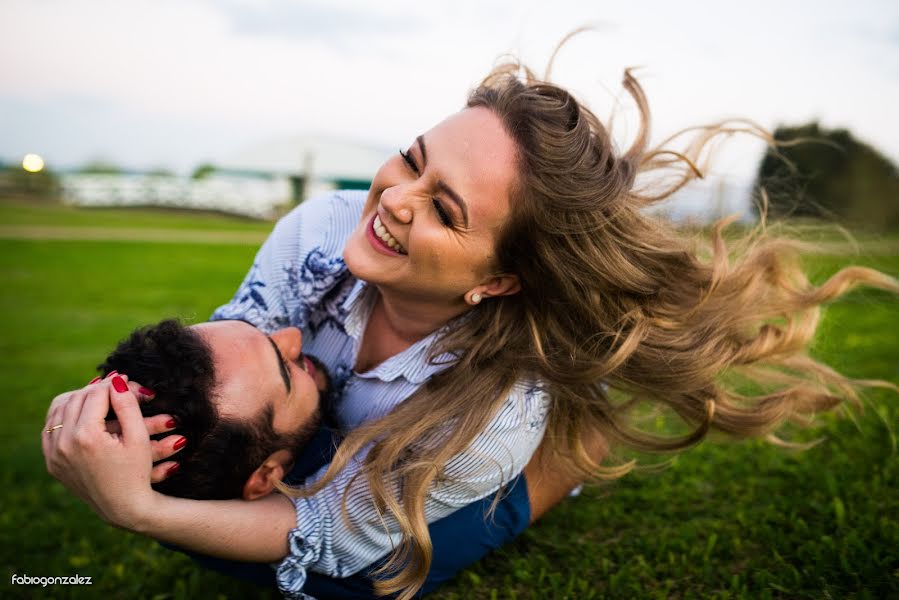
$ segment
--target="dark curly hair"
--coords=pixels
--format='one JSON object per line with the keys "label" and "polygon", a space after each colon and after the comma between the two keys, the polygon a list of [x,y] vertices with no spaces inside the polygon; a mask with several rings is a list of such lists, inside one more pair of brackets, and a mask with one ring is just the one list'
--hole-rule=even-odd
{"label": "dark curly hair", "polygon": [[138,328],[97,367],[105,375],[115,370],[155,391],[154,400],[140,404],[143,415],[171,414],[177,422],[176,431],[163,434],[179,433],[189,440],[188,444],[176,457],[181,467],[165,480],[152,486],[158,491],[168,495],[196,499],[228,499],[240,497],[246,480],[273,452],[284,448],[297,453],[319,427],[320,410],[304,426],[301,431],[286,436],[276,433],[273,427],[273,409],[269,406],[250,422],[242,422],[220,417],[213,399],[215,372],[211,349],[198,333],[175,320],[163,320],[157,324]]}

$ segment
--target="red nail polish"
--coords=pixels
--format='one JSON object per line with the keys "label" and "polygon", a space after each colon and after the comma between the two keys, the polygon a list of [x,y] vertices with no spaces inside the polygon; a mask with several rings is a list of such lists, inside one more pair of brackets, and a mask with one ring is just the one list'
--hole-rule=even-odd
{"label": "red nail polish", "polygon": [[91,385],[101,380],[101,376],[97,376],[90,381],[88,385]]}
{"label": "red nail polish", "polygon": [[164,426],[167,428],[175,428],[177,425],[176,421],[173,417],[166,422]]}
{"label": "red nail polish", "polygon": [[124,380],[120,376],[116,375],[111,379],[112,385],[116,392],[123,393],[128,391],[128,387]]}
{"label": "red nail polish", "polygon": [[152,390],[148,388],[142,386],[138,389],[139,393],[145,396],[155,396],[155,392]]}
{"label": "red nail polish", "polygon": [[174,451],[175,450],[179,450],[183,448],[187,443],[187,438],[183,437],[177,441],[173,446]]}
{"label": "red nail polish", "polygon": [[107,374],[105,378],[107,379],[118,374],[118,373],[115,369]]}
{"label": "red nail polish", "polygon": [[179,470],[180,466],[180,464],[179,463],[175,463],[171,467],[170,466],[166,472],[166,477],[168,477]]}

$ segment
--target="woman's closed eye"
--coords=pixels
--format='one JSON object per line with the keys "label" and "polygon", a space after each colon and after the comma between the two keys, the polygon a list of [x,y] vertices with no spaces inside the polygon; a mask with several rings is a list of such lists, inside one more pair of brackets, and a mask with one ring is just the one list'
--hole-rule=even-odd
{"label": "woman's closed eye", "polygon": [[399,154],[410,169],[416,174],[420,175],[420,171],[417,165],[411,155],[411,153],[407,153],[399,149]]}
{"label": "woman's closed eye", "polygon": [[[438,219],[444,227],[454,227],[452,215],[447,211],[440,199],[436,197],[431,197],[432,203]],[[411,152],[406,152],[399,150],[400,155],[410,170],[417,175],[421,175],[420,169],[411,154]]]}
{"label": "woman's closed eye", "polygon": [[432,201],[433,205],[438,218],[443,225],[448,228],[453,227],[454,224],[452,218],[443,206],[443,205],[439,199],[433,196]]}

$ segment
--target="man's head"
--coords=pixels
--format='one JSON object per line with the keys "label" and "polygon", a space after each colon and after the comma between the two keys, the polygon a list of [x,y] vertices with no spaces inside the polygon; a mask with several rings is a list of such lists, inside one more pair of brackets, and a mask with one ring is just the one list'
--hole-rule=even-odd
{"label": "man's head", "polygon": [[178,424],[175,432],[187,437],[187,445],[174,458],[181,467],[153,488],[165,494],[199,499],[258,498],[272,492],[274,480],[280,480],[289,471],[296,453],[317,428],[321,419],[320,394],[329,387],[325,370],[301,353],[302,336],[296,328],[283,329],[268,336],[249,324],[239,321],[217,321],[186,327],[173,320],[167,320],[135,331],[114,350],[98,368],[105,374],[115,369],[156,392],[153,400],[142,404],[144,415],[171,414]]}

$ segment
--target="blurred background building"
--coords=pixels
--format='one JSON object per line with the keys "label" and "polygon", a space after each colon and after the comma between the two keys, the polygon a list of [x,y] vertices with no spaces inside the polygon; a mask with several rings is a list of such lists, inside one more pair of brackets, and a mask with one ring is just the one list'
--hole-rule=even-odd
{"label": "blurred background building", "polygon": [[276,139],[244,148],[226,156],[217,164],[202,164],[189,176],[162,171],[150,172],[123,171],[112,166],[89,166],[83,169],[58,174],[62,199],[68,203],[81,206],[158,206],[220,211],[256,218],[271,218],[283,209],[297,204],[311,196],[335,189],[368,189],[375,173],[393,150],[321,135],[307,135]]}

